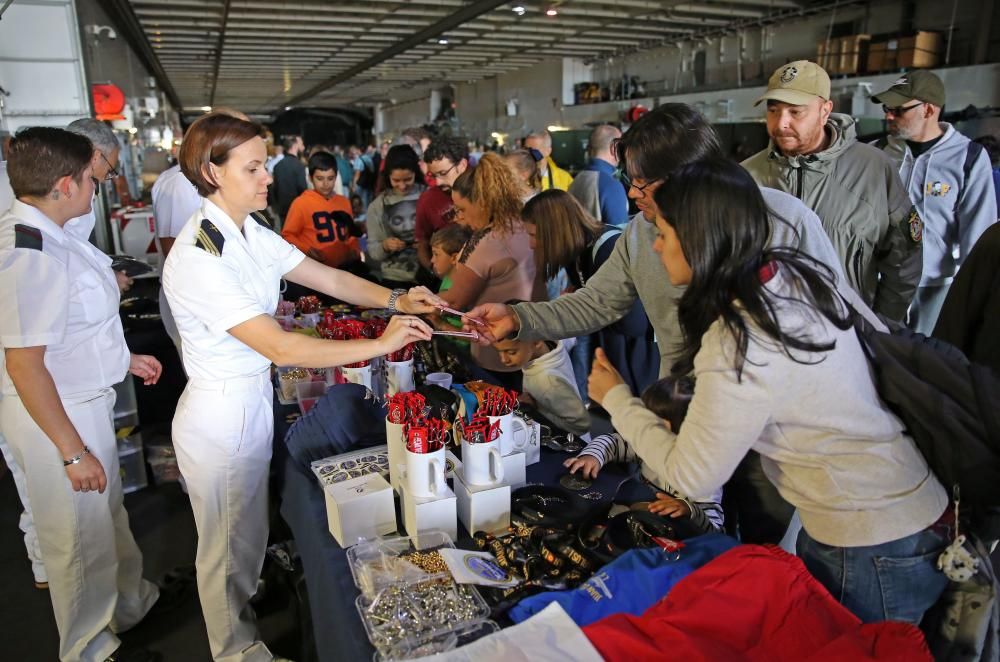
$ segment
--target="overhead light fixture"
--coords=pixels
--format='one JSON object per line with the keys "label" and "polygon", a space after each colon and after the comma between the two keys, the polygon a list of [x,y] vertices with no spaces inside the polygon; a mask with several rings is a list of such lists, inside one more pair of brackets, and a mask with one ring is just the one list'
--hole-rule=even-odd
{"label": "overhead light fixture", "polygon": [[512,11],[519,16],[525,15],[526,11],[526,10],[524,6],[519,5],[512,7]]}
{"label": "overhead light fixture", "polygon": [[447,39],[443,39],[443,38],[438,40],[438,44],[442,45],[446,45],[449,43]]}
{"label": "overhead light fixture", "polygon": [[558,15],[558,11],[555,7],[551,7],[546,10],[546,15],[552,17]]}
{"label": "overhead light fixture", "polygon": [[559,125],[549,125],[546,129],[550,132],[557,132],[566,131],[570,130],[570,127]]}
{"label": "overhead light fixture", "polygon": [[201,109],[201,111],[206,112],[210,112],[212,111],[212,107],[210,106],[202,106]]}

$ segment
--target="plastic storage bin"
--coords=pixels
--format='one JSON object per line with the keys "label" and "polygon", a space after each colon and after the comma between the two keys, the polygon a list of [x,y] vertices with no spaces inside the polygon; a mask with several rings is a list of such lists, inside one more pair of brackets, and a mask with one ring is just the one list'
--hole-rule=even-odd
{"label": "plastic storage bin", "polygon": [[301,382],[296,384],[296,397],[300,410],[303,415],[307,413],[315,404],[318,399],[323,396],[328,387],[326,381],[311,381],[307,382]]}

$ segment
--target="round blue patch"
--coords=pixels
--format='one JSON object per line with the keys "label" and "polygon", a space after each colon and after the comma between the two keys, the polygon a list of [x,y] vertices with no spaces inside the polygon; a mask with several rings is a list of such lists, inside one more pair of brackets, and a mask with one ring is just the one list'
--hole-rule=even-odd
{"label": "round blue patch", "polygon": [[465,557],[464,562],[468,569],[475,574],[485,579],[496,582],[502,582],[508,579],[506,571],[499,567],[494,560],[485,558],[478,556],[470,555]]}

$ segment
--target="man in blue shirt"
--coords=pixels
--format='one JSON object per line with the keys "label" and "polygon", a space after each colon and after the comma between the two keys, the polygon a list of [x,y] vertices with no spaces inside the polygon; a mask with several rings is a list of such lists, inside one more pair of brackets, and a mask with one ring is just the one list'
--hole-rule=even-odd
{"label": "man in blue shirt", "polygon": [[592,158],[588,165],[575,178],[568,190],[594,218],[611,225],[624,225],[629,221],[628,202],[625,189],[615,175],[618,164],[618,159],[612,147],[615,141],[622,136],[620,129],[610,125],[600,125],[593,130],[589,139],[588,150]]}

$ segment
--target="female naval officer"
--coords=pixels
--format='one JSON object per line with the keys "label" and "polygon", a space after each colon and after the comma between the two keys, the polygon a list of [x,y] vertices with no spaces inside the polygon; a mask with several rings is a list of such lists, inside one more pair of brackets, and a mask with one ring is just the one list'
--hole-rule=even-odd
{"label": "female naval officer", "polygon": [[[312,260],[250,215],[265,207],[270,176],[264,166],[267,156],[261,125],[224,114],[209,114],[195,121],[185,135],[180,152],[181,169],[203,196],[201,206],[179,235],[164,265],[163,284],[181,336],[184,366],[190,378],[173,419],[173,437],[179,466],[189,489],[199,538],[196,562],[198,588],[214,660],[273,660],[272,654],[260,640],[249,601],[255,592],[265,553],[268,530],[267,483],[273,431],[272,388],[269,377],[271,362],[281,366],[326,367],[361,361],[393,351],[413,341],[431,339],[431,329],[413,314],[432,312],[440,300],[424,288],[392,291]],[[282,330],[274,318],[282,278],[357,305],[398,310],[381,339],[331,342]]]}

